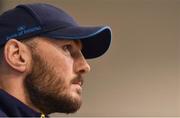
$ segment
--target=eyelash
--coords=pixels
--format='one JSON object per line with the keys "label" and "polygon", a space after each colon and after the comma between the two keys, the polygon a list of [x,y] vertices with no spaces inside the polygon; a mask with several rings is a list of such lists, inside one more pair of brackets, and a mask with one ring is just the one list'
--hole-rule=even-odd
{"label": "eyelash", "polygon": [[72,51],[72,45],[68,44],[66,45],[64,45],[63,48],[64,51],[67,52],[71,53]]}
{"label": "eyelash", "polygon": [[69,47],[72,45],[67,44],[69,45],[65,45],[64,44],[63,49],[66,50],[68,49],[69,51]]}
{"label": "eyelash", "polygon": [[78,54],[77,52],[73,50],[73,46],[71,44],[67,44],[62,47],[66,55],[68,55],[74,58],[78,57],[79,56],[79,52]]}

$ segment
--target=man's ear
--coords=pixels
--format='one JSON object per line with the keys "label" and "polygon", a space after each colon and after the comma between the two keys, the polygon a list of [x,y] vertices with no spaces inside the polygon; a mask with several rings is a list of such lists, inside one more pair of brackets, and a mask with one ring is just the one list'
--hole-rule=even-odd
{"label": "man's ear", "polygon": [[15,39],[10,39],[12,40],[9,40],[6,44],[4,48],[4,58],[8,65],[17,71],[21,72],[25,72],[25,71],[29,70],[30,61],[31,57],[30,56],[30,52],[26,45],[19,41]]}

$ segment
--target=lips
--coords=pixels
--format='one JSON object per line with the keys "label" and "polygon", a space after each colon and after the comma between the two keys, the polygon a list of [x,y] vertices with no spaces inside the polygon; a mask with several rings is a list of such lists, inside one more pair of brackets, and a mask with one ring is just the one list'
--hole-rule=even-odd
{"label": "lips", "polygon": [[76,77],[76,78],[72,80],[72,84],[77,84],[82,87],[82,86],[84,82],[82,77]]}

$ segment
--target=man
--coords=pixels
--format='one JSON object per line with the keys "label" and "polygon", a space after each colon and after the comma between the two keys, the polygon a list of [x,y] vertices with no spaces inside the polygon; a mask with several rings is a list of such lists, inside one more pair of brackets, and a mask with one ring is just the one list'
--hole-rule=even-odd
{"label": "man", "polygon": [[19,5],[15,8],[4,13],[0,17],[0,60],[0,116],[9,116],[24,117],[26,116],[37,117],[55,112],[68,113],[74,113],[80,108],[82,101],[81,97],[82,93],[83,75],[90,71],[90,67],[85,59],[89,59],[98,57],[105,53],[109,47],[111,39],[111,32],[110,28],[106,26],[92,27],[83,27],[78,25],[72,17],[62,10],[47,4],[37,3],[35,4],[29,4]]}

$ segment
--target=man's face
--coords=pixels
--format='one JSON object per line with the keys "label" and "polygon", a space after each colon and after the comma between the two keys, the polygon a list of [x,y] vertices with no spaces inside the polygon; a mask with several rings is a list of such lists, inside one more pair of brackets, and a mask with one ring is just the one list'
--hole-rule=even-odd
{"label": "man's face", "polygon": [[81,97],[82,88],[83,80],[82,75],[88,72],[90,68],[83,56],[81,52],[82,47],[80,41],[64,40],[50,40],[46,38],[38,37],[34,41],[36,42],[34,46],[31,46],[32,58],[32,73],[28,74],[24,82],[25,87],[29,96],[30,100],[34,106],[38,108],[45,113],[51,113],[55,112],[70,113],[76,112],[80,107],[82,102]]}

